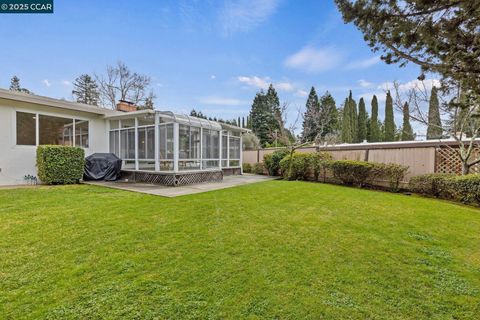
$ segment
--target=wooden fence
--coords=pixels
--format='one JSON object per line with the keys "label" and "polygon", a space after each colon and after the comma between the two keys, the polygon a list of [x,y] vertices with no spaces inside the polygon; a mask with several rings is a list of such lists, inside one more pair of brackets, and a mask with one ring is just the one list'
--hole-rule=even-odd
{"label": "wooden fence", "polygon": [[[454,150],[459,145],[453,140],[430,140],[428,141],[394,142],[376,143],[344,144],[332,146],[314,146],[301,148],[297,152],[309,152],[326,151],[330,153],[335,160],[355,160],[382,163],[393,163],[408,166],[409,172],[406,179],[416,175],[436,172],[461,174],[461,162]],[[259,162],[263,162],[263,156],[283,148],[269,148],[249,151],[243,151],[243,162],[252,164]],[[472,172],[480,172],[480,165],[477,165],[472,168]],[[479,154],[480,149],[476,148],[474,153]]]}

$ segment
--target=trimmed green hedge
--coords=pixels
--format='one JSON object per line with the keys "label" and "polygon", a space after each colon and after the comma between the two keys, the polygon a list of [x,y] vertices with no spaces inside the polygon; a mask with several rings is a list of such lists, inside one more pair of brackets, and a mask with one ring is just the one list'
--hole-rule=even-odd
{"label": "trimmed green hedge", "polygon": [[468,204],[475,204],[480,205],[480,174],[472,174],[460,176],[456,176],[451,174],[445,174],[437,173],[435,174],[426,174],[417,176],[410,178],[409,187],[412,192],[444,199],[452,200]]}
{"label": "trimmed green hedge", "polygon": [[50,145],[43,145],[37,147],[36,162],[39,179],[46,184],[67,184],[78,183],[83,176],[85,161],[85,151],[81,148],[68,146]]}
{"label": "trimmed green hedge", "polygon": [[362,161],[344,160],[337,161],[332,161],[329,165],[334,177],[339,180],[344,184],[349,185],[355,185],[360,187],[364,186],[369,178],[371,177],[374,167],[372,163]]}
{"label": "trimmed green hedge", "polygon": [[455,175],[438,173],[434,174],[424,174],[412,177],[409,182],[409,190],[416,193],[442,198],[448,198],[447,184],[449,179],[455,178]]}

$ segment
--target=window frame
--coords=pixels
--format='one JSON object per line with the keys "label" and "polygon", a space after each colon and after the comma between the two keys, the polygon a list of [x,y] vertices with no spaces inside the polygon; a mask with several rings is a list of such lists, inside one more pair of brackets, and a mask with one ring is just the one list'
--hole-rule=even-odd
{"label": "window frame", "polygon": [[[40,144],[40,116],[47,116],[60,118],[72,120],[73,125],[72,126],[73,138],[72,145],[84,149],[89,149],[91,144],[91,138],[90,134],[91,130],[91,124],[90,126],[92,120],[84,117],[70,116],[68,115],[58,114],[51,112],[41,112],[25,108],[15,108],[13,114],[13,120],[14,126],[11,127],[13,132],[12,136],[13,140],[13,146],[20,148],[37,148]],[[17,112],[33,114],[35,115],[36,124],[35,137],[35,145],[17,145]],[[76,146],[75,127],[75,121],[88,121],[88,140],[87,138],[88,147]]]}

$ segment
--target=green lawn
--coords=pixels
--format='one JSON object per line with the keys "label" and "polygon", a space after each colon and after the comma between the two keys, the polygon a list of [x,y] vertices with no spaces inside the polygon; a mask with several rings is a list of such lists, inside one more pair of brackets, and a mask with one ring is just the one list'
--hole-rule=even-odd
{"label": "green lawn", "polygon": [[304,182],[271,181],[195,195],[170,199],[91,186],[44,187],[28,189],[0,190],[0,319],[91,319],[218,318],[343,319],[480,319],[480,210],[451,203],[424,198]]}

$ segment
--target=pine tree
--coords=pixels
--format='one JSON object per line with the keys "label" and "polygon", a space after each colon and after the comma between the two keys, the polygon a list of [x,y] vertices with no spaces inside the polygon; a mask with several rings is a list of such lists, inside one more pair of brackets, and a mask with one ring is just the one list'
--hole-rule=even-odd
{"label": "pine tree", "polygon": [[97,83],[90,75],[86,74],[82,74],[82,75],[75,79],[73,84],[74,88],[71,93],[76,97],[76,102],[92,105],[98,106],[100,95]]}
{"label": "pine tree", "polygon": [[31,94],[33,93],[29,90],[25,88],[22,88],[20,84],[20,80],[15,74],[11,79],[9,90],[14,91],[21,92],[29,94]]}
{"label": "pine tree", "polygon": [[306,106],[306,110],[304,114],[303,128],[302,133],[302,142],[314,141],[317,135],[318,135],[317,118],[319,115],[319,102],[317,94],[314,87],[312,86],[310,93],[307,99]]}
{"label": "pine tree", "polygon": [[13,91],[17,91],[19,92],[21,91],[20,80],[17,76],[14,75],[11,79],[11,82],[9,90]]}
{"label": "pine tree", "polygon": [[319,105],[319,118],[316,123],[322,128],[318,128],[320,132],[322,138],[329,134],[333,134],[337,132],[338,128],[338,114],[335,101],[332,95],[328,91],[320,98]]}
{"label": "pine tree", "polygon": [[390,93],[389,91],[387,92],[385,109],[384,136],[384,141],[388,142],[390,141],[394,141],[395,139],[395,125],[394,118],[393,105],[393,101]]}
{"label": "pine tree", "polygon": [[428,120],[427,135],[427,139],[440,139],[442,136],[442,127],[440,115],[439,104],[437,92],[437,88],[434,86],[432,89],[429,103]]}
{"label": "pine tree", "polygon": [[371,102],[371,118],[369,124],[370,134],[368,140],[370,142],[377,142],[381,141],[380,134],[380,129],[378,117],[378,101],[376,95],[374,95]]}
{"label": "pine tree", "polygon": [[266,95],[263,91],[259,91],[256,95],[254,99],[250,113],[251,128],[254,134],[259,138],[260,142],[264,146],[270,142],[270,127],[272,122],[271,117],[272,119],[271,110],[268,103]]}
{"label": "pine tree", "polygon": [[403,107],[403,123],[401,133],[401,140],[404,141],[410,141],[415,139],[414,135],[413,130],[410,123],[409,109],[409,105],[406,101]]}
{"label": "pine tree", "polygon": [[366,111],[365,103],[363,98],[361,98],[359,102],[358,123],[358,136],[357,138],[358,142],[362,142],[367,139],[367,123],[368,115]]}

